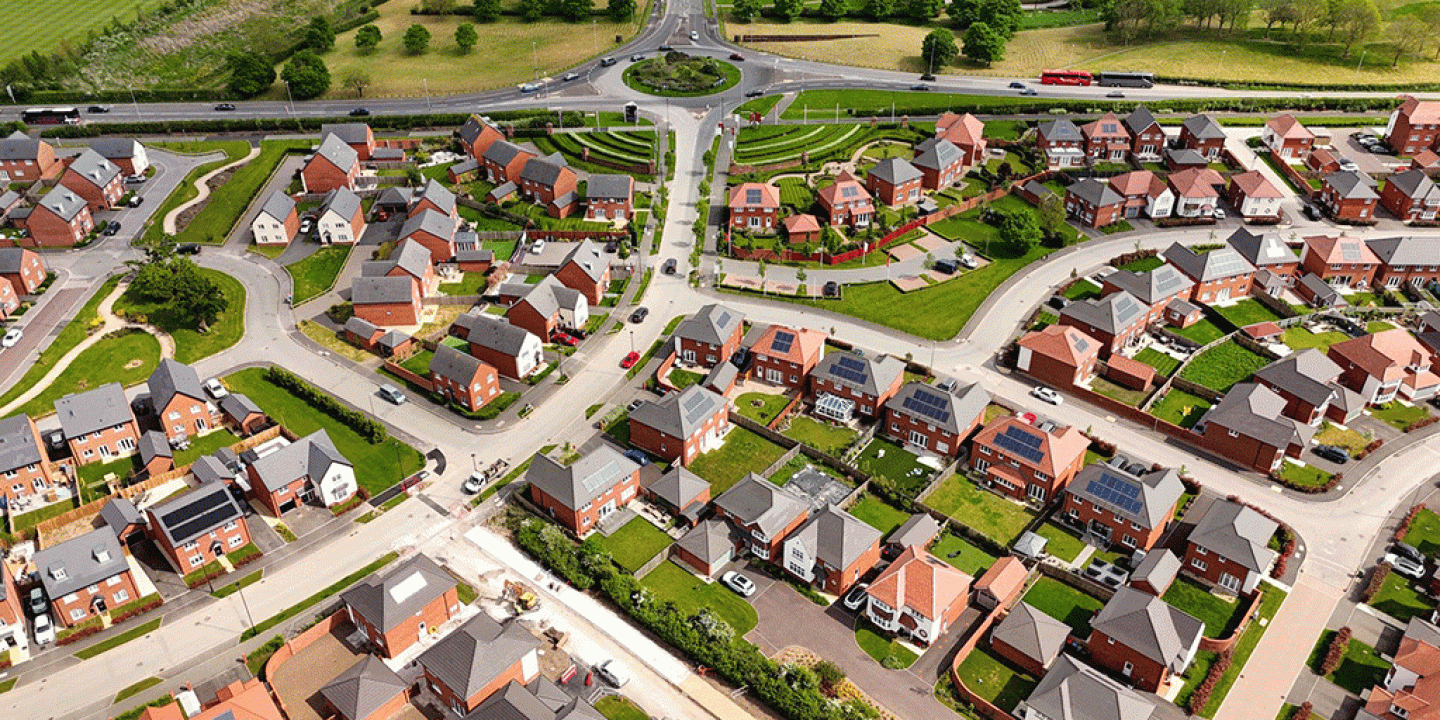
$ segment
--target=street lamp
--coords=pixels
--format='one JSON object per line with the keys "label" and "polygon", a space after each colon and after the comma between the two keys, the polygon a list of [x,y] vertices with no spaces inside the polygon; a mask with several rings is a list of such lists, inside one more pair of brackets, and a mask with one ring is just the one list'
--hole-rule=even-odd
{"label": "street lamp", "polygon": [[428,78],[422,78],[422,85],[424,89],[425,96],[427,105],[427,112],[432,111],[431,100],[428,94]]}

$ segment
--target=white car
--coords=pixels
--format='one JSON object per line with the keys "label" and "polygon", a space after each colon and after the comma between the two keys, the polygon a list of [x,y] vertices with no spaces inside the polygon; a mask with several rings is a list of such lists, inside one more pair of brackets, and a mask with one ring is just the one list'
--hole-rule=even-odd
{"label": "white car", "polygon": [[23,335],[22,329],[18,327],[11,327],[0,340],[0,347],[8,348],[13,347],[19,342]]}
{"label": "white car", "polygon": [[35,640],[38,645],[47,645],[54,642],[56,638],[55,629],[48,613],[43,613],[35,617],[33,621],[33,627]]}
{"label": "white car", "polygon": [[313,226],[313,220],[307,216],[301,220],[298,230],[299,235],[305,235],[309,233]]}
{"label": "white car", "polygon": [[1426,575],[1424,565],[1410,558],[1392,553],[1387,553],[1382,561],[1391,565],[1396,572],[1405,577],[1417,580],[1423,579]]}
{"label": "white car", "polygon": [[631,678],[628,672],[623,665],[612,659],[608,659],[594,667],[595,672],[604,680],[611,685],[616,688],[622,687],[629,682]]}
{"label": "white car", "polygon": [[217,378],[210,378],[204,384],[204,388],[211,397],[218,400],[228,395],[228,391],[220,382]]}
{"label": "white car", "polygon": [[1213,211],[1213,218],[1217,220],[1222,220],[1226,219],[1227,215],[1225,210],[1221,208],[1215,208]]}
{"label": "white car", "polygon": [[486,482],[485,476],[481,473],[473,472],[462,485],[462,491],[467,494],[475,494],[479,492]]}
{"label": "white car", "polygon": [[736,571],[728,571],[722,575],[721,582],[732,590],[743,597],[750,597],[754,595],[757,589],[754,583],[750,579]]}
{"label": "white car", "polygon": [[543,253],[546,243],[543,238],[535,240],[531,247],[531,252],[536,254]]}
{"label": "white car", "polygon": [[965,252],[959,258],[960,264],[967,268],[972,269],[978,267],[978,263],[974,255],[968,252]]}
{"label": "white car", "polygon": [[1044,386],[1037,386],[1029,393],[1035,397],[1053,405],[1059,405],[1063,403],[1063,397],[1058,394],[1055,390]]}
{"label": "white car", "polygon": [[858,583],[845,595],[842,602],[845,608],[852,611],[858,610],[865,601],[867,594],[868,583]]}
{"label": "white car", "polygon": [[697,41],[699,37],[697,31],[692,30],[689,34],[689,38],[693,41]]}

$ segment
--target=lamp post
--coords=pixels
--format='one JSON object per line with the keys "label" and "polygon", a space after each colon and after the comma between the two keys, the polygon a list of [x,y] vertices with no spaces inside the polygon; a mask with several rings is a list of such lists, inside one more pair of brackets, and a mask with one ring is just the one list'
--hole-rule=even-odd
{"label": "lamp post", "polygon": [[430,112],[432,110],[430,97],[428,94],[428,78],[422,78],[422,86],[424,90],[427,106],[427,112]]}

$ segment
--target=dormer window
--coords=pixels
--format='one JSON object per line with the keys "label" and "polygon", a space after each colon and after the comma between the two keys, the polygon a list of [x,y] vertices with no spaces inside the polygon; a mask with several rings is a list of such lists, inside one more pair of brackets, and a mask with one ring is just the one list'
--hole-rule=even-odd
{"label": "dormer window", "polygon": [[96,561],[100,563],[110,562],[111,557],[108,548],[101,546],[96,546],[93,551],[93,555]]}
{"label": "dormer window", "polygon": [[54,565],[49,568],[49,573],[53,581],[54,580],[64,580],[68,577],[65,568],[61,565]]}

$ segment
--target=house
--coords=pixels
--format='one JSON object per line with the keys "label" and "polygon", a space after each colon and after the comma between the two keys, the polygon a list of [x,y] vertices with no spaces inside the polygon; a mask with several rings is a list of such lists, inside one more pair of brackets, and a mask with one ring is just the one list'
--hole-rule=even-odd
{"label": "house", "polygon": [[21,208],[21,203],[24,198],[21,194],[13,190],[6,190],[0,191],[0,225],[3,225],[9,221],[14,213]]}
{"label": "house", "polygon": [[1169,217],[1173,211],[1174,195],[1166,182],[1153,172],[1146,170],[1139,170],[1112,177],[1108,182],[1109,187],[1124,198],[1123,213],[1124,218],[1135,218],[1142,215],[1155,219]]}
{"label": "house", "polygon": [[10,136],[0,139],[0,183],[7,185],[14,182],[30,183],[43,178],[51,177],[64,169],[63,163],[58,162],[51,144],[40,139],[31,137],[16,129]]}
{"label": "house", "polygon": [[592,173],[588,179],[586,189],[586,219],[602,221],[613,220],[629,220],[633,215],[634,177],[629,175]]}
{"label": "house", "polygon": [[877,577],[866,590],[868,600],[865,615],[883,631],[911,638],[922,646],[927,646],[943,635],[959,617],[967,605],[972,577],[916,546],[910,546]]}
{"label": "house", "polygon": [[921,183],[923,176],[920,170],[907,160],[893,157],[882,160],[866,173],[866,187],[872,197],[879,202],[891,207],[918,202],[921,197]]}
{"label": "house", "polygon": [[1380,204],[1401,220],[1407,222],[1429,222],[1437,219],[1437,210],[1440,210],[1440,190],[1425,172],[1417,169],[1412,169],[1391,175],[1385,181],[1380,193]]}
{"label": "house", "polygon": [[405,240],[392,250],[388,260],[362,262],[361,277],[399,277],[411,280],[418,288],[422,298],[432,295],[437,291],[440,279],[436,273],[429,250],[415,240]]}
{"label": "house", "polygon": [[139,437],[138,427],[121,385],[117,383],[108,383],[89,390],[64,396],[54,402],[55,412],[74,462],[79,466],[95,462],[106,462],[133,454],[136,450]]}
{"label": "house", "polygon": [[[906,361],[890,355],[867,355],[841,351],[824,354],[809,375],[809,397],[816,398],[831,395],[851,401],[856,412],[867,417],[879,416],[885,403],[898,392],[904,380]],[[828,417],[832,420],[849,421],[850,417]],[[817,405],[816,414],[824,416],[823,410]]]}
{"label": "house", "polygon": [[337,188],[356,189],[356,180],[360,171],[359,157],[355,150],[334,134],[325,136],[316,152],[307,160],[301,171],[302,186],[305,192],[313,194],[326,193]]}
{"label": "house", "polygon": [[13,286],[8,282],[0,282],[0,319],[6,319],[13,313],[19,309],[21,303],[19,298],[15,293]]}
{"label": "house", "polygon": [[396,657],[460,613],[456,579],[426,554],[419,552],[383,575],[372,575],[341,594],[346,616],[359,632],[377,649],[380,656],[388,658]]}
{"label": "house", "polygon": [[1269,388],[1287,401],[1281,413],[1286,417],[1316,427],[1323,417],[1346,425],[1363,409],[1364,401],[1357,393],[1337,383],[1342,369],[1323,353],[1312,347],[1279,359],[1256,372],[1253,379],[1256,383]]}
{"label": "house", "polygon": [[377,326],[386,327],[419,325],[421,321],[422,297],[419,284],[407,276],[362,277],[352,279],[351,296],[355,317],[359,317]]}
{"label": "house", "polygon": [[1278,233],[1268,233],[1256,234],[1245,228],[1239,228],[1227,238],[1227,244],[1245,260],[1257,269],[1257,273],[1263,270],[1282,278],[1286,286],[1292,285],[1300,273],[1301,258],[1286,243]]}
{"label": "house", "polygon": [[640,466],[608,445],[602,445],[566,466],[538,452],[526,473],[530,500],[559,524],[578,536],[586,535],[612,513],[628,504],[639,491]]}
{"label": "house", "polygon": [[371,156],[375,149],[375,142],[373,132],[367,123],[327,123],[321,125],[320,134],[322,138],[334,135],[356,152],[359,161],[364,162],[371,160]]}
{"label": "house", "polygon": [[842,595],[880,561],[881,531],[830,503],[784,539],[782,565],[786,571],[804,583],[813,585],[821,591],[833,595]]}
{"label": "house", "polygon": [[268,417],[259,406],[243,393],[232,392],[222,397],[219,403],[226,422],[236,428],[241,436],[247,436],[258,432],[265,427],[268,422]]}
{"label": "house", "polygon": [[728,203],[730,228],[755,231],[773,231],[777,223],[777,216],[780,204],[778,194],[773,186],[760,183],[742,183],[731,190]]}
{"label": "house", "polygon": [[1168,682],[1172,674],[1181,675],[1188,669],[1198,650],[1205,626],[1201,620],[1168,604],[1160,598],[1126,586],[1118,590],[1091,621],[1091,633],[1086,643],[1092,662],[1099,667],[1120,675],[1142,691],[1159,692]]}
{"label": "house", "polygon": [[315,232],[317,238],[324,244],[352,245],[359,241],[365,230],[366,226],[362,201],[351,189],[342,187],[329,191],[324,199]]}
{"label": "house", "polygon": [[1408,330],[1400,327],[1373,333],[1330,345],[1327,355],[1340,368],[1339,383],[1359,394],[1366,403],[1378,405],[1398,399],[1414,403],[1422,402],[1434,396],[1440,385],[1440,377],[1431,369],[1433,356]]}
{"label": "house", "polygon": [[1242,219],[1248,222],[1271,223],[1279,222],[1281,218],[1280,204],[1285,195],[1264,177],[1257,169],[1233,175],[1230,180],[1227,199],[1238,211]]}
{"label": "house", "polygon": [[700,455],[719,447],[730,427],[728,402],[725,397],[707,389],[692,385],[683,391],[669,394],[657,401],[644,401],[629,414],[630,441],[633,446],[667,461],[678,461],[683,467]]}
{"label": "house", "polygon": [[1414,154],[1411,158],[1411,168],[1420,170],[1433,177],[1437,174],[1440,174],[1440,155],[1434,151],[1427,149]]}
{"label": "house", "polygon": [[1427,286],[1440,279],[1440,244],[1433,238],[1409,237],[1396,237],[1370,240],[1367,245],[1380,262],[1373,283],[1393,290],[1404,284],[1421,287]]}
{"label": "house", "polygon": [[977,382],[948,392],[920,382],[908,382],[885,403],[883,424],[879,432],[903,443],[910,448],[947,457],[959,454],[967,437],[979,426],[990,399],[988,392]]}
{"label": "house", "polygon": [[1219,124],[1207,115],[1201,114],[1189,117],[1182,123],[1178,139],[1180,147],[1197,151],[1209,161],[1218,161],[1225,144],[1226,134]]}
{"label": "house", "polygon": [[1254,383],[1240,383],[1231,388],[1220,402],[1206,411],[1194,429],[1201,437],[1201,445],[1212,452],[1261,473],[1279,472],[1286,454],[1297,458],[1314,435],[1314,427],[1282,415],[1287,401],[1268,387]]}
{"label": "house", "polygon": [[455,237],[459,221],[458,217],[452,217],[433,209],[426,208],[408,217],[402,225],[397,239],[401,241],[408,240],[415,240],[431,251],[431,262],[438,263],[449,261],[456,254]]}
{"label": "house", "polygon": [[940,523],[933,517],[926,513],[917,513],[911,515],[906,521],[887,536],[882,547],[882,552],[888,557],[898,556],[904,549],[912,546],[927,547],[939,535],[941,528]]}
{"label": "house", "polygon": [[589,318],[589,305],[585,296],[578,291],[565,286],[555,275],[547,275],[537,284],[531,285],[507,283],[498,290],[502,300],[511,300],[506,315],[511,324],[523,328],[539,337],[544,342],[551,342],[555,332],[564,329],[579,329],[585,326]]}
{"label": "house", "polygon": [[71,627],[90,618],[119,608],[141,597],[125,551],[109,528],[100,528],[38,551],[34,555],[35,568],[48,599],[55,623],[63,627]]}
{"label": "house", "polygon": [[744,315],[723,305],[713,303],[705,306],[679,324],[673,335],[679,360],[687,364],[710,368],[731,358],[740,347],[744,332]]}
{"label": "house", "polygon": [[1172,301],[1190,299],[1195,283],[1172,264],[1167,263],[1156,268],[1142,272],[1116,270],[1102,278],[1102,296],[1121,291],[1128,292],[1149,308],[1147,323],[1155,323],[1164,319],[1164,312]]}
{"label": "house", "polygon": [[1374,190],[1373,180],[1367,175],[1352,171],[1342,171],[1325,174],[1320,194],[1320,200],[1329,214],[1336,220],[1343,222],[1372,224],[1380,197]]}
{"label": "house", "polygon": [[742,545],[745,541],[729,523],[718,519],[708,519],[700,522],[685,533],[673,546],[672,554],[678,562],[682,562],[695,572],[706,578],[712,578],[716,572],[733,560],[736,548]]}
{"label": "house", "polygon": [[809,374],[821,359],[827,334],[822,331],[809,328],[792,329],[781,325],[770,325],[760,336],[750,349],[753,356],[752,371],[754,376],[774,385],[782,385],[793,388],[803,388]]}
{"label": "house", "polygon": [[475,412],[501,394],[497,368],[468,353],[450,346],[442,344],[437,346],[428,368],[436,392],[448,401],[456,403],[467,411]]}
{"label": "house", "polygon": [[147,381],[151,408],[159,419],[162,428],[170,442],[183,442],[189,438],[204,435],[219,426],[219,410],[209,401],[200,383],[199,376],[192,367],[164,357]]}
{"label": "house", "polygon": [[523,196],[532,202],[545,206],[550,217],[565,218],[578,207],[577,177],[560,153],[556,152],[549,156],[529,159],[521,170],[517,184]]}
{"label": "house", "polygon": [[1175,579],[1181,567],[1181,559],[1170,550],[1162,547],[1146,553],[1145,557],[1137,564],[1129,579],[1129,586],[1143,592],[1159,597],[1163,596]]}
{"label": "house", "polygon": [[473,719],[554,720],[605,720],[605,716],[587,701],[579,697],[573,698],[545,677],[541,677],[527,685],[512,681],[483,704],[469,717]]}
{"label": "house", "polygon": [[1327,284],[1340,287],[1367,288],[1372,285],[1381,261],[1365,242],[1353,238],[1318,235],[1304,237],[1300,260],[1303,270],[1315,276]]}
{"label": "house", "polygon": [[404,352],[414,341],[413,337],[397,331],[387,331],[362,318],[352,316],[343,327],[347,342],[385,357],[393,357]]}
{"label": "house", "polygon": [[226,483],[211,482],[174,498],[151,506],[146,510],[149,535],[177,573],[183,575],[193,572],[225,555],[249,544],[251,539],[242,508],[238,505]]}
{"label": "house", "polygon": [[541,340],[532,333],[492,316],[480,313],[467,313],[458,317],[450,333],[468,341],[470,353],[496,368],[501,375],[516,380],[525,378],[541,366],[543,349]]}
{"label": "house", "polygon": [[89,148],[118,167],[125,176],[144,175],[150,166],[145,146],[138,141],[128,138],[97,138],[89,141]]}
{"label": "house", "polygon": [[1138,549],[1148,551],[1152,549],[1170,525],[1176,506],[1185,491],[1176,471],[1172,469],[1150,469],[1139,463],[1126,464],[1122,458],[1108,462],[1098,462],[1085,466],[1065,488],[1061,515],[1062,519],[1103,548],[1119,545],[1124,553]]}
{"label": "house", "polygon": [[23,227],[30,232],[30,245],[41,247],[65,247],[77,244],[93,231],[95,226],[88,204],[83,197],[62,186],[57,186],[46,193],[38,204],[34,206],[24,220]]}
{"label": "house", "polygon": [[423,679],[442,705],[462,717],[474,711],[486,700],[512,682],[529,683],[539,677],[538,641],[516,618],[500,624],[484,612],[480,612],[420,654],[415,661],[421,668]]}
{"label": "house", "polygon": [[959,147],[947,140],[930,138],[916,146],[916,155],[910,164],[921,173],[921,186],[925,189],[937,191],[949,187],[962,178],[966,171],[965,154]]}
{"label": "house", "polygon": [[1309,171],[1320,174],[1328,174],[1340,171],[1340,163],[1330,148],[1316,147],[1306,158],[1304,164]]}
{"label": "house", "polygon": [[791,489],[780,487],[751,473],[713,501],[715,517],[727,520],[744,536],[744,546],[760,559],[769,561],[780,557],[783,541],[806,520],[810,509],[810,500]]}
{"label": "house", "polygon": [[1083,465],[1089,441],[1079,429],[1072,426],[1062,427],[1051,421],[1042,421],[1033,426],[1015,415],[996,419],[981,429],[972,442],[971,468],[984,476],[984,484],[994,488],[1002,495],[1043,505],[1060,498],[1060,494]]}
{"label": "house", "polygon": [[1167,148],[1163,154],[1165,166],[1170,172],[1176,172],[1193,169],[1203,169],[1208,168],[1209,163],[1205,157],[1195,150],[1186,148]]}
{"label": "house", "polygon": [[408,205],[407,214],[412,216],[427,210],[435,211],[452,218],[456,217],[457,197],[453,192],[436,180],[430,179],[419,191],[414,193]]}
{"label": "house", "polygon": [[1105,359],[1120,349],[1136,342],[1142,337],[1148,321],[1150,308],[1128,292],[1120,291],[1097,300],[1093,298],[1072,302],[1060,311],[1059,325],[1073,327],[1098,342],[1098,356]]}
{"label": "house", "polygon": [[1069,186],[1066,191],[1065,206],[1067,214],[1088,227],[1098,228],[1107,226],[1120,220],[1126,211],[1126,198],[1108,184],[1088,177]]}
{"label": "house", "polygon": [[253,241],[258,245],[287,245],[295,238],[299,228],[299,218],[295,203],[291,197],[282,191],[275,191],[267,199],[251,223]]}
{"label": "house", "polygon": [[470,156],[477,160],[483,159],[486,153],[495,142],[504,140],[506,136],[488,122],[473,113],[456,133],[461,145]]}
{"label": "house", "polygon": [[325,430],[321,429],[296,441],[262,456],[250,463],[246,469],[250,482],[252,497],[273,516],[278,517],[304,503],[316,502],[329,509],[352,498],[358,490],[353,463],[337,450]]}
{"label": "house", "polygon": [[1224,186],[1224,179],[1219,173],[1207,167],[1194,167],[1172,173],[1167,179],[1170,187],[1176,197],[1174,215],[1183,218],[1212,218],[1218,205],[1221,190]]}
{"label": "house", "polygon": [[1409,620],[1394,656],[1392,665],[1386,673],[1382,682],[1370,688],[1363,698],[1363,709],[1357,717],[1361,720],[1434,720],[1436,707],[1440,705],[1440,689],[1435,681],[1440,672],[1435,660],[1440,659],[1440,627],[1423,617],[1414,617]]}
{"label": "house", "polygon": [[1006,608],[1025,590],[1029,573],[1023,562],[1016,556],[1006,556],[998,559],[975,581],[973,602],[979,607],[988,611]]}
{"label": "house", "polygon": [[642,491],[646,498],[668,510],[681,525],[695,525],[699,515],[711,501],[711,487],[709,481],[696,475],[684,467],[677,465],[642,487]]}
{"label": "house", "polygon": [[455,185],[468,184],[480,179],[483,166],[480,161],[474,158],[468,158],[445,167],[446,177],[448,182]]}
{"label": "house", "polygon": [[1267,546],[1279,524],[1245,505],[1225,500],[1214,502],[1200,519],[1188,537],[1183,558],[1184,572],[1225,592],[1246,595],[1253,592],[1261,579],[1269,570],[1278,555]]}
{"label": "house", "polygon": [[1036,677],[1043,677],[1060,655],[1070,633],[1070,627],[1022,601],[992,628],[989,642],[991,651]]}
{"label": "house", "polygon": [[1436,136],[1440,134],[1440,102],[1432,101],[1423,101],[1406,94],[1401,104],[1391,113],[1382,136],[1387,146],[1400,155],[1409,156],[1427,149],[1434,149]]}
{"label": "house", "polygon": [[1132,157],[1139,162],[1146,163],[1158,162],[1161,158],[1161,151],[1166,147],[1166,134],[1149,110],[1143,106],[1138,106],[1121,121],[1132,140],[1130,151]]}
{"label": "house", "polygon": [[799,213],[787,216],[781,221],[784,228],[787,241],[793,244],[801,244],[818,242],[821,235],[821,228],[818,218],[808,213]]}
{"label": "house", "polygon": [[987,144],[983,136],[984,123],[971,113],[960,115],[951,112],[945,112],[936,121],[936,138],[952,143],[962,152],[962,165],[967,168],[976,166],[984,162]]}
{"label": "house", "polygon": [[1189,299],[1207,304],[1222,303],[1230,299],[1247,297],[1250,293],[1256,269],[1231,247],[1221,247],[1200,254],[1179,242],[1173,244],[1162,253],[1163,257],[1194,282]]}
{"label": "house", "polygon": [[833,184],[820,189],[817,193],[819,203],[827,217],[831,226],[845,225],[853,229],[868,227],[874,212],[874,206],[870,195],[855,177],[847,171],[842,170]]}
{"label": "house", "polygon": [[1015,710],[1015,714],[1025,720],[1148,720],[1158,710],[1156,701],[1114,680],[1086,664],[1067,655],[1061,655],[1027,697]]}
{"label": "house", "polygon": [[1089,158],[1096,162],[1123,163],[1131,151],[1131,137],[1125,126],[1113,112],[1107,112],[1103,117],[1079,127],[1085,142],[1085,151]]}
{"label": "house", "polygon": [[536,159],[536,155],[507,140],[499,140],[492,143],[481,158],[486,168],[487,177],[491,183],[496,185],[513,184],[518,187],[521,174],[530,160]]}
{"label": "house", "polygon": [[1047,168],[1054,169],[1081,167],[1085,166],[1085,137],[1074,123],[1067,118],[1039,123],[1037,130],[1037,146],[1046,159]]}
{"label": "house", "polygon": [[1064,387],[1083,384],[1094,372],[1101,347],[1099,342],[1074,327],[1067,325],[1051,325],[1041,330],[1029,332],[1017,342],[1018,348],[1016,364],[1017,369],[1051,386]]}
{"label": "house", "polygon": [[25,620],[28,616],[22,606],[21,597],[12,572],[6,563],[0,563],[0,648],[5,648],[7,659],[9,655],[9,648],[28,649],[28,635]]}
{"label": "house", "polygon": [[599,305],[610,285],[611,273],[610,264],[602,252],[602,248],[593,241],[587,239],[580,242],[567,254],[555,276],[563,285],[581,293],[591,305]]}
{"label": "house", "polygon": [[407,706],[410,695],[410,684],[401,678],[378,657],[373,655],[364,655],[348,668],[320,688],[319,694],[326,707],[340,720],[382,720],[394,716]]}
{"label": "house", "polygon": [[152,477],[157,474],[170,471],[174,467],[173,456],[173,450],[163,432],[156,430],[150,430],[142,434],[139,443],[139,449],[142,471],[145,475]]}
{"label": "house", "polygon": [[1264,145],[1283,160],[1294,158],[1303,158],[1309,155],[1315,143],[1315,136],[1292,115],[1284,114],[1267,121],[1262,131],[1261,140]]}

